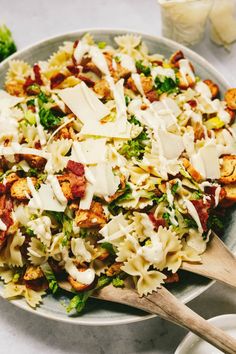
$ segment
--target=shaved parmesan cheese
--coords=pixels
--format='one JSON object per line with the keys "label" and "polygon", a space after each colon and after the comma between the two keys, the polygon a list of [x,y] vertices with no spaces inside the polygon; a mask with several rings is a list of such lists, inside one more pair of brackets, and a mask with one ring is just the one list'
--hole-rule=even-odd
{"label": "shaved parmesan cheese", "polygon": [[27,184],[33,198],[31,200],[30,198],[29,206],[32,207],[32,203],[33,203],[35,208],[37,208],[42,209],[43,207],[39,194],[36,190],[32,181],[30,177],[27,177]]}
{"label": "shaved parmesan cheese", "polygon": [[6,146],[0,146],[0,155],[6,156],[10,155],[19,154],[26,154],[38,156],[43,157],[46,159],[50,158],[51,154],[46,152],[43,150],[36,149],[32,148],[25,147],[17,143],[12,142],[11,146],[4,147]]}
{"label": "shaved parmesan cheese", "polygon": [[126,69],[130,71],[130,72],[134,72],[135,74],[136,70],[137,72],[134,60],[131,56],[128,55],[123,53],[119,53],[119,57],[121,66]]}
{"label": "shaved parmesan cheese", "polygon": [[120,138],[128,139],[130,138],[131,126],[129,123],[124,123],[126,122],[122,121],[121,124],[118,122],[110,122],[102,124],[98,122],[92,122],[87,124],[82,127],[80,134],[82,136],[99,136],[103,137]]}
{"label": "shaved parmesan cheese", "polygon": [[178,61],[179,65],[179,70],[181,74],[181,76],[187,85],[188,85],[188,76],[194,83],[195,81],[195,76],[190,65],[189,61],[186,59],[182,59]]}
{"label": "shaved parmesan cheese", "polygon": [[81,121],[81,122],[85,124],[89,122],[94,122],[98,121],[108,115],[110,112],[106,105],[105,105],[99,100],[94,92],[90,89],[88,87],[84,82],[80,83],[72,88],[67,88],[59,91],[58,94],[64,102],[71,110]]}
{"label": "shaved parmesan cheese", "polygon": [[67,200],[65,196],[64,195],[58,180],[56,176],[52,175],[48,175],[47,180],[51,186],[54,193],[58,201],[62,204],[67,204]]}
{"label": "shaved parmesan cheese", "polygon": [[142,96],[146,96],[145,95],[142,85],[140,78],[140,75],[136,73],[132,73],[132,75],[131,76],[134,82],[136,87],[141,94]]}
{"label": "shaved parmesan cheese", "polygon": [[162,154],[165,158],[170,159],[175,159],[179,157],[184,150],[184,146],[182,137],[175,134],[170,133],[164,130],[159,130],[157,136],[160,142],[161,146]]}
{"label": "shaved parmesan cheese", "polygon": [[[56,198],[51,186],[48,184],[42,184],[40,188],[37,193],[38,198],[40,199],[40,203],[42,207],[43,210],[60,212],[64,212],[66,207],[66,204],[61,204]],[[38,208],[37,204],[37,200],[38,199],[33,196],[28,205],[31,208]]]}
{"label": "shaved parmesan cheese", "polygon": [[94,192],[94,188],[93,184],[89,183],[88,183],[86,188],[86,192],[84,197],[80,199],[80,201],[79,208],[85,210],[91,209],[90,208],[93,198]]}
{"label": "shaved parmesan cheese", "polygon": [[106,150],[107,152],[106,143],[106,139],[86,139],[85,141],[79,142],[73,142],[72,149],[72,154],[71,156],[72,160],[83,163],[88,164],[95,164],[100,162],[104,162],[106,159]]}
{"label": "shaved parmesan cheese", "polygon": [[206,178],[212,179],[216,179],[220,178],[220,168],[218,155],[216,145],[214,144],[209,144],[200,149],[200,154],[204,165]]}
{"label": "shaved parmesan cheese", "polygon": [[195,86],[195,90],[202,95],[208,97],[206,98],[211,98],[212,96],[212,94],[209,87],[204,82],[200,81],[198,82],[197,82]]}
{"label": "shaved parmesan cheese", "polygon": [[95,179],[95,183],[93,184],[94,188],[94,194],[98,196],[110,196],[114,194],[117,190],[120,183],[120,180],[118,176],[114,176],[112,169],[112,167],[110,163],[99,163],[98,165],[90,167],[90,171],[91,171]]}
{"label": "shaved parmesan cheese", "polygon": [[84,40],[80,40],[74,51],[74,53],[73,55],[78,65],[81,61],[84,55],[88,52],[90,47],[88,47],[90,46],[82,41]]}
{"label": "shaved parmesan cheese", "polygon": [[200,219],[195,207],[194,206],[192,202],[187,199],[184,199],[184,202],[186,206],[189,213],[196,223],[198,227],[199,232],[203,233],[203,230]]}
{"label": "shaved parmesan cheese", "polygon": [[102,73],[106,75],[110,75],[109,69],[105,57],[98,47],[94,46],[93,45],[90,49],[89,53],[93,62]]}
{"label": "shaved parmesan cheese", "polygon": [[113,93],[116,105],[116,111],[117,115],[116,120],[120,120],[119,121],[122,119],[124,120],[123,124],[126,123],[127,120],[126,105],[124,93],[124,79],[119,80],[115,85],[114,80],[112,77],[107,77],[106,80],[108,81],[110,88]]}
{"label": "shaved parmesan cheese", "polygon": [[192,155],[190,159],[190,161],[194,168],[200,173],[203,178],[206,178],[206,174],[204,165],[203,161],[199,152],[197,153]]}

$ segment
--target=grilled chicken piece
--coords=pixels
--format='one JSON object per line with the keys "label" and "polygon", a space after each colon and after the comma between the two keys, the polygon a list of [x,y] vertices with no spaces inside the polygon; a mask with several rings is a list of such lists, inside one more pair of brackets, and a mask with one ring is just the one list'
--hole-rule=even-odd
{"label": "grilled chicken piece", "polygon": [[225,100],[227,104],[228,108],[233,109],[231,110],[236,110],[236,88],[232,88],[228,90],[227,91],[225,94]]}
{"label": "grilled chicken piece", "polygon": [[223,161],[221,167],[221,173],[220,182],[226,184],[236,183],[236,155],[227,155],[223,157]]}
{"label": "grilled chicken piece", "polygon": [[44,169],[45,166],[47,161],[44,157],[42,157],[34,155],[25,155],[27,154],[23,155],[24,160],[30,165],[30,167],[39,169],[40,170]]}
{"label": "grilled chicken piece", "polygon": [[76,211],[75,216],[75,221],[78,226],[82,228],[88,228],[98,226],[102,227],[106,222],[107,220],[103,209],[102,204],[101,204],[97,202],[92,202],[91,206],[89,210],[84,210],[80,209]]}
{"label": "grilled chicken piece", "polygon": [[[15,181],[11,187],[10,191],[11,197],[20,201],[24,201],[28,199],[27,195],[31,196],[31,194],[30,190],[28,186],[27,179],[25,178],[19,178],[19,179]],[[33,177],[31,177],[32,182],[34,185],[35,186],[37,182],[37,178]]]}
{"label": "grilled chicken piece", "polygon": [[213,80],[208,79],[203,81],[207,86],[208,86],[210,90],[212,95],[212,99],[214,99],[218,97],[219,95],[219,86],[212,81]]}

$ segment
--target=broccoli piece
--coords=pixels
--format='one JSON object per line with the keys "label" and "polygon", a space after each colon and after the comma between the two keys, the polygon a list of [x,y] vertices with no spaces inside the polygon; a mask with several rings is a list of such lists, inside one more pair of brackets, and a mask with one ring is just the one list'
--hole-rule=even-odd
{"label": "broccoli piece", "polygon": [[17,49],[11,34],[10,30],[4,25],[3,24],[0,28],[0,62],[2,61],[15,52],[16,52]]}

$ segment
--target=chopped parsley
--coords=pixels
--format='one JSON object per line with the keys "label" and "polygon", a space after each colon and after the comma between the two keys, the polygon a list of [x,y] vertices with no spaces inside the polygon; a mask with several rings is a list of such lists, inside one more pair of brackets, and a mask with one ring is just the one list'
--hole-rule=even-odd
{"label": "chopped parsley", "polygon": [[6,25],[2,25],[0,28],[0,62],[7,58],[8,57],[15,52],[16,52],[17,49],[14,41],[12,37],[11,31],[8,29]]}
{"label": "chopped parsley", "polygon": [[155,88],[158,92],[160,94],[165,93],[163,92],[170,93],[177,92],[178,90],[178,86],[177,88],[178,82],[178,80],[174,81],[173,79],[169,77],[165,77],[164,80],[165,81],[161,81],[159,77],[157,75],[154,81],[155,84],[154,85]]}
{"label": "chopped parsley", "polygon": [[145,141],[149,140],[148,139],[147,133],[144,131],[142,131],[137,137],[131,140],[124,144],[119,151],[120,154],[124,156],[128,159],[130,159],[133,157],[138,158],[136,159],[141,159],[145,151]]}
{"label": "chopped parsley", "polygon": [[134,116],[136,115],[132,115],[129,120],[129,123],[136,125],[141,126],[141,124],[139,120]]}
{"label": "chopped parsley", "polygon": [[137,60],[135,64],[138,71],[138,72],[142,73],[146,76],[150,76],[151,75],[151,71],[150,67],[143,65],[141,60],[138,61]]}
{"label": "chopped parsley", "polygon": [[122,279],[118,276],[119,277],[113,278],[112,283],[113,286],[115,287],[119,287],[123,288],[124,286],[124,280]]}

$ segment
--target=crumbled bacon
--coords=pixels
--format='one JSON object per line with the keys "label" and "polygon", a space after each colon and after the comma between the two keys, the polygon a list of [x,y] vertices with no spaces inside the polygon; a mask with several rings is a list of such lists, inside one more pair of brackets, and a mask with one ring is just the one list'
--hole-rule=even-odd
{"label": "crumbled bacon", "polygon": [[190,108],[196,108],[197,104],[196,100],[193,99],[186,102],[192,107]]}
{"label": "crumbled bacon", "polygon": [[76,48],[79,42],[79,40],[75,40],[73,46],[74,50]]}
{"label": "crumbled bacon", "polygon": [[88,87],[93,87],[95,84],[96,83],[87,77],[82,75],[78,75],[78,77],[81,81],[85,82]]}
{"label": "crumbled bacon", "polygon": [[39,86],[43,85],[43,82],[41,76],[41,70],[39,65],[37,64],[36,63],[33,67],[33,69],[35,77],[35,84],[36,82]]}
{"label": "crumbled bacon", "polygon": [[79,74],[79,68],[75,65],[68,65],[67,68],[70,72],[71,73],[76,76]]}
{"label": "crumbled bacon", "polygon": [[199,199],[201,200],[191,200],[191,201],[195,208],[198,214],[203,230],[203,231],[207,231],[207,223],[209,216],[209,209],[211,208],[211,204],[212,204],[211,200],[208,200],[204,202],[203,199]]}
{"label": "crumbled bacon", "polygon": [[13,208],[13,204],[11,200],[5,195],[2,195],[0,199],[0,217],[3,223],[6,225],[7,229],[6,231],[0,231],[0,249],[4,246],[7,236],[7,231],[9,227],[13,224],[13,221],[11,216],[11,212]]}
{"label": "crumbled bacon", "polygon": [[150,91],[146,94],[146,97],[151,103],[155,101],[158,101],[159,99],[158,93],[154,90]]}
{"label": "crumbled bacon", "polygon": [[[85,187],[84,178],[80,177],[78,177],[75,182],[76,183],[72,184],[71,188],[72,194],[74,198],[84,197],[85,193]],[[83,183],[79,183],[80,180]]]}
{"label": "crumbled bacon", "polygon": [[148,214],[149,218],[153,224],[155,229],[157,229],[161,226],[164,227],[168,226],[166,225],[166,221],[162,218],[156,218],[153,213],[150,213]]}
{"label": "crumbled bacon", "polygon": [[53,89],[59,85],[65,80],[66,76],[64,74],[60,73],[57,74],[50,79],[50,85],[51,89]]}
{"label": "crumbled bacon", "polygon": [[85,171],[84,169],[84,165],[80,163],[70,160],[69,160],[67,164],[67,169],[73,173],[78,176],[84,176]]}

